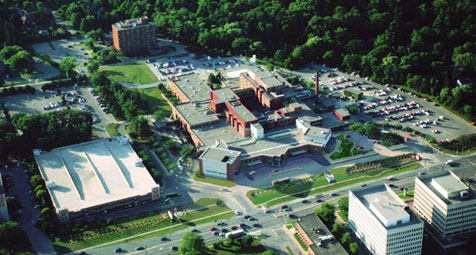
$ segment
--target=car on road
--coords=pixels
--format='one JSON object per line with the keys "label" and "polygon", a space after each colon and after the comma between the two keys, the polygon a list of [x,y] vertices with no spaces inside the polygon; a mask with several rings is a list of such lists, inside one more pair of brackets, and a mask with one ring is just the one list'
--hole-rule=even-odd
{"label": "car on road", "polygon": [[[231,230],[237,230],[239,228],[237,226],[233,226],[232,225]],[[241,224],[240,223],[240,225],[241,225]]]}
{"label": "car on road", "polygon": [[368,185],[364,183],[365,184],[361,184],[361,187],[366,187]]}
{"label": "car on road", "polygon": [[191,230],[191,232],[196,233],[200,233],[200,231],[196,229],[192,229],[194,230]]}
{"label": "car on road", "polygon": [[163,237],[162,236],[161,241],[167,241],[170,240],[166,237]]}
{"label": "car on road", "polygon": [[241,224],[240,222],[239,227],[242,228],[246,227],[246,224],[242,223]]}
{"label": "car on road", "polygon": [[225,228],[222,228],[221,231],[222,233],[226,233],[230,231],[229,230]]}
{"label": "car on road", "polygon": [[248,219],[252,216],[249,215],[246,215],[245,214],[244,219]]}
{"label": "car on road", "polygon": [[122,248],[118,247],[119,248],[115,248],[114,251],[115,253],[119,253],[123,252]]}
{"label": "car on road", "polygon": [[180,249],[176,246],[174,246],[170,248],[172,249],[170,250],[174,251],[178,251]]}
{"label": "car on road", "polygon": [[235,212],[234,210],[234,214],[237,215],[241,215],[241,212],[236,210]]}
{"label": "car on road", "polygon": [[300,202],[304,203],[309,203],[309,201],[305,199]]}
{"label": "car on road", "polygon": [[209,229],[212,233],[213,232],[217,230],[215,227],[213,227]]}
{"label": "car on road", "polygon": [[263,226],[260,224],[253,224],[253,227],[257,228],[261,228]]}
{"label": "car on road", "polygon": [[219,235],[221,233],[219,231],[215,231],[214,230],[213,235]]}
{"label": "car on road", "polygon": [[227,224],[223,222],[218,222],[217,225],[220,226],[224,226]]}
{"label": "car on road", "polygon": [[136,246],[136,251],[146,250],[145,249],[145,248],[141,246],[137,247]]}
{"label": "car on road", "polygon": [[288,205],[283,205],[279,208],[283,209],[287,209],[288,207]]}
{"label": "car on road", "polygon": [[322,203],[323,201],[324,200],[318,199],[317,198],[316,203]]}

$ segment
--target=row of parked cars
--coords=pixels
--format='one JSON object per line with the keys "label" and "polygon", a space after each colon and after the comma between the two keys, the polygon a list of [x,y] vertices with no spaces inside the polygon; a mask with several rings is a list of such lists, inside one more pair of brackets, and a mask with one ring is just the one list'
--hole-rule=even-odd
{"label": "row of parked cars", "polygon": [[107,106],[103,103],[102,99],[97,95],[93,88],[89,87],[91,88],[87,88],[94,97],[97,101],[97,102],[103,111],[104,113],[109,114],[110,112],[110,111]]}

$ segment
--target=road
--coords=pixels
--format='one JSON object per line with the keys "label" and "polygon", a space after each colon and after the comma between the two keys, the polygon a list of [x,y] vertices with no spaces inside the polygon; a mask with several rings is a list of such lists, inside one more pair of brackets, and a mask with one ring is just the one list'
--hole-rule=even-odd
{"label": "road", "polygon": [[40,230],[31,223],[35,221],[40,217],[40,213],[39,209],[34,209],[33,204],[35,203],[34,195],[30,195],[27,191],[31,189],[28,181],[29,177],[26,173],[24,167],[10,167],[8,168],[2,168],[1,171],[2,175],[13,177],[13,187],[9,190],[8,195],[17,197],[21,203],[22,211],[20,214],[19,223],[25,231],[32,245],[33,250],[38,254],[55,254],[54,249],[48,237]]}

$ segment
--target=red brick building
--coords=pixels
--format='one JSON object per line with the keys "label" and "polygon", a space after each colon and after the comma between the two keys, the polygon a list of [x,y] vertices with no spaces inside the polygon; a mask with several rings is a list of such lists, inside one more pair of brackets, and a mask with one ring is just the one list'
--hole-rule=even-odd
{"label": "red brick building", "polygon": [[148,52],[148,50],[156,48],[156,37],[155,26],[149,23],[148,17],[141,17],[134,19],[130,19],[123,21],[118,22],[112,25],[113,46],[116,51],[120,51],[127,55],[134,55],[146,53]]}

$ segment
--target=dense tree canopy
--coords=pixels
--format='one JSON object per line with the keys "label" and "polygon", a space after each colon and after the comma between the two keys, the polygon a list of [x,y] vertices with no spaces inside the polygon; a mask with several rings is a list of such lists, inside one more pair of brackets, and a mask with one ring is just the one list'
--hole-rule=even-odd
{"label": "dense tree canopy", "polygon": [[27,251],[31,249],[29,241],[24,231],[18,223],[14,221],[8,221],[0,224],[0,244],[2,244],[0,248],[8,250],[12,252],[15,251],[19,252],[23,251]]}
{"label": "dense tree canopy", "polygon": [[187,232],[182,238],[182,241],[180,249],[180,254],[185,255],[198,255],[202,254],[206,251],[206,247],[203,238],[199,235],[195,233],[191,232]]}

